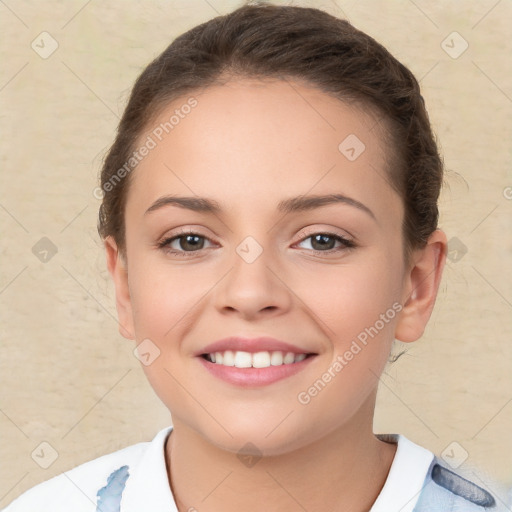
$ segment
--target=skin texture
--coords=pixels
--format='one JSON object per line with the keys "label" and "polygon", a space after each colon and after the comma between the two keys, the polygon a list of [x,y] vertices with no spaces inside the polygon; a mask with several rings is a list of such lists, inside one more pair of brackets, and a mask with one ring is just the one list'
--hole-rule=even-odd
{"label": "skin texture", "polygon": [[[266,511],[324,510],[369,511],[385,481],[397,447],[376,439],[372,426],[378,379],[387,362],[393,338],[412,343],[421,336],[432,311],[446,255],[446,238],[442,230],[435,231],[424,249],[414,251],[410,263],[403,262],[402,200],[386,181],[386,148],[375,117],[298,82],[239,79],[195,94],[198,104],[139,164],[132,176],[126,207],[126,263],[112,238],[106,238],[107,265],[114,281],[121,334],[139,343],[147,338],[160,349],[160,356],[143,368],[153,388],[172,414],[174,429],[166,447],[169,480],[180,510],[223,511]],[[242,388],[217,379],[204,369],[195,354],[211,342],[230,335],[274,337],[318,354],[300,373],[261,388]],[[325,387],[305,405],[297,399],[343,354],[362,331],[374,324],[395,303],[403,307]],[[278,202],[293,196],[341,193],[364,204],[374,215],[356,207],[342,203],[286,214],[277,211]],[[215,200],[223,210],[218,214],[195,212],[171,204],[144,214],[157,199],[168,194],[205,197]],[[185,256],[174,255],[157,246],[161,239],[180,235],[180,228],[189,228],[202,237],[196,253],[182,237],[170,245]],[[337,147],[350,134],[355,134],[366,146],[357,160],[349,161]],[[253,237],[264,252],[249,264],[235,250],[247,236]],[[347,238],[356,245],[352,249],[334,241],[324,249],[311,236],[327,232]],[[236,453],[249,441],[263,457],[250,467],[242,463]],[[154,125],[169,119],[176,108],[185,103],[186,98],[168,105]]]}

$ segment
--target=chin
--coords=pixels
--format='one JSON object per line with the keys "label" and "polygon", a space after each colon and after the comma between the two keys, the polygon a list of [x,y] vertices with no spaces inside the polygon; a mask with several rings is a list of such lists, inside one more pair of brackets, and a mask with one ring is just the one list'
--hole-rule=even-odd
{"label": "chin", "polygon": [[212,428],[211,424],[206,425],[202,428],[195,428],[196,432],[208,443],[238,456],[248,455],[257,457],[266,456],[276,456],[286,454],[305,446],[315,440],[311,438],[313,432],[308,433],[307,430],[298,430],[297,425],[287,420],[270,418],[251,418],[247,421],[226,422],[225,425],[231,436],[226,433],[221,427]]}

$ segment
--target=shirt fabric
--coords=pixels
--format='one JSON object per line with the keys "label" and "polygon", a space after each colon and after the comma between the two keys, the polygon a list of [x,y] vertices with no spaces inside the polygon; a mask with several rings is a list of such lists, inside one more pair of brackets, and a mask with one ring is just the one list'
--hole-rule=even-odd
{"label": "shirt fabric", "polygon": [[[168,481],[165,458],[165,443],[173,428],[167,427],[159,432],[151,442],[139,443],[85,463],[59,475],[28,490],[6,507],[2,512],[106,512],[178,512]],[[397,450],[384,486],[369,512],[479,512],[488,511],[497,512],[508,510],[486,490],[469,481],[443,465],[441,460],[428,450],[414,443],[401,434],[375,434],[378,438],[386,442],[397,443]]]}

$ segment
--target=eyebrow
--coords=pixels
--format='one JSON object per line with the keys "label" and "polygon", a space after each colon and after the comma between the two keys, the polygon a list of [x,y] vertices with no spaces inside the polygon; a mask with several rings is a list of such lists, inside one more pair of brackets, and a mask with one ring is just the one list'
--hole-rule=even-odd
{"label": "eyebrow", "polygon": [[[319,195],[299,196],[283,200],[278,203],[278,211],[286,214],[295,212],[306,211],[333,204],[345,204],[356,208],[366,213],[376,220],[374,213],[364,204],[354,199],[341,194],[331,194],[327,195]],[[207,213],[218,214],[222,213],[222,209],[218,203],[212,199],[197,197],[189,197],[168,195],[159,198],[146,210],[145,215],[166,206],[171,205],[202,213]]]}

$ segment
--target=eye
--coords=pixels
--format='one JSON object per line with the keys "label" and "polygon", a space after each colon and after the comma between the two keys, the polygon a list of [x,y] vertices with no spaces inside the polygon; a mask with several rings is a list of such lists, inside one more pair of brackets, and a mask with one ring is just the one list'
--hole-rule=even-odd
{"label": "eye", "polygon": [[[355,243],[352,241],[340,235],[327,232],[322,232],[320,233],[315,233],[305,238],[299,243],[303,243],[310,240],[311,249],[317,253],[328,253],[337,252],[355,247]],[[338,247],[334,247],[337,241],[340,245]]]}
{"label": "eye", "polygon": [[205,241],[210,241],[208,238],[198,233],[191,231],[184,231],[178,235],[164,239],[158,243],[158,247],[168,253],[181,256],[185,256],[188,253],[193,253],[198,252],[204,249]]}

